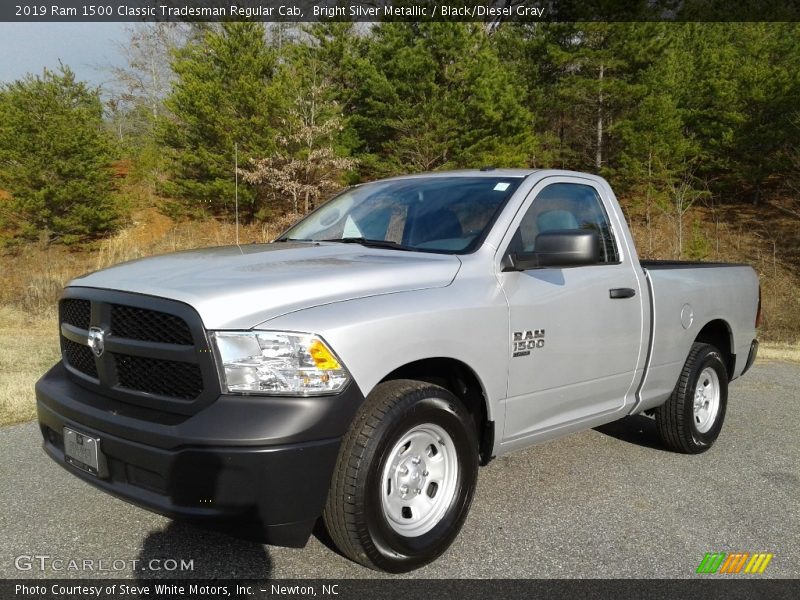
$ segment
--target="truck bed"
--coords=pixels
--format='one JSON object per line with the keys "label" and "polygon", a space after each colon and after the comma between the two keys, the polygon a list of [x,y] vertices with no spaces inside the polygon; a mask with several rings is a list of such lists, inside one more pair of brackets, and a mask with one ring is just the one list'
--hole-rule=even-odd
{"label": "truck bed", "polygon": [[658,260],[641,261],[650,292],[650,343],[644,379],[641,383],[636,411],[657,406],[665,400],[672,391],[694,340],[707,327],[726,332],[731,353],[735,354],[735,364],[731,366],[730,379],[737,377],[744,367],[755,332],[755,322],[758,294],[758,280],[755,271],[749,265],[724,263]]}

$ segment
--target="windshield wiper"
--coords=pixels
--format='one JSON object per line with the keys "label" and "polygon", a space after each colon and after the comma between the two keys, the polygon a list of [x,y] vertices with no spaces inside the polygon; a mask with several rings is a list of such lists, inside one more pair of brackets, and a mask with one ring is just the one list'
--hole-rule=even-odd
{"label": "windshield wiper", "polygon": [[362,237],[343,237],[345,238],[325,239],[317,240],[315,241],[324,242],[349,243],[359,244],[368,247],[391,249],[409,251],[413,250],[413,249],[396,242],[385,240],[370,239]]}
{"label": "windshield wiper", "polygon": [[273,243],[278,242],[307,242],[316,241],[314,240],[298,238],[279,238],[273,241]]}

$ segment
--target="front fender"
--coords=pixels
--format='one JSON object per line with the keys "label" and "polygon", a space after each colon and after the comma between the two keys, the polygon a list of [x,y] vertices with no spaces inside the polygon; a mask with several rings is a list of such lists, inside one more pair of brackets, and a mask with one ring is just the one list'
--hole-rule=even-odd
{"label": "front fender", "polygon": [[346,301],[306,309],[272,319],[259,325],[260,329],[304,331],[321,335],[341,359],[366,397],[387,374],[407,364],[430,358],[452,358],[465,364],[473,370],[482,386],[487,403],[487,417],[501,425],[503,414],[499,408],[506,393],[508,360],[510,355],[507,306],[501,289],[476,283],[455,283],[445,288],[396,293]]}

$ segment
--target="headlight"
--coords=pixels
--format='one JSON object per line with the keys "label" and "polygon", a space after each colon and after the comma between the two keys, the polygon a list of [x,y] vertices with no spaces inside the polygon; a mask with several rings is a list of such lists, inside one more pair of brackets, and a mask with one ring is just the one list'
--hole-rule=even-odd
{"label": "headlight", "polygon": [[233,332],[218,331],[210,333],[215,347],[223,390],[232,393],[303,396],[335,393],[341,390],[349,379],[349,375],[336,356],[321,338],[310,334],[264,331]]}

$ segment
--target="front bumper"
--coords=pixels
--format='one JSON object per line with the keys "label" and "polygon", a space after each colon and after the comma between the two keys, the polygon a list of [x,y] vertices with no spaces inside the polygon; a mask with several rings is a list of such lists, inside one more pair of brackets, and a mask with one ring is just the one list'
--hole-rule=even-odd
{"label": "front bumper", "polygon": [[[71,380],[60,362],[36,383],[38,415],[46,453],[74,475],[111,494],[163,515],[220,521],[259,540],[277,545],[304,546],[325,503],[341,439],[364,397],[353,382],[340,395],[308,398],[253,397],[224,395],[193,416],[177,415],[134,407],[99,395]],[[100,440],[100,449],[105,460],[98,478],[64,462],[62,430],[65,426]]]}

